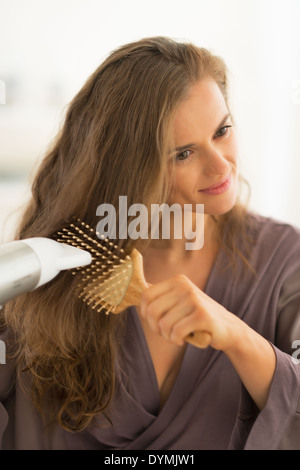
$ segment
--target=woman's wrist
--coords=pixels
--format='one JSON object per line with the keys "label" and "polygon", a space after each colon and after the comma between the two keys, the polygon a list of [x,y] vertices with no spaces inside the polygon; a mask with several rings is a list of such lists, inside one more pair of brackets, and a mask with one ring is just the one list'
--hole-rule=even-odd
{"label": "woman's wrist", "polygon": [[252,332],[254,332],[246,323],[234,314],[230,313],[230,318],[228,326],[228,330],[231,330],[228,334],[228,338],[226,343],[222,349],[225,354],[230,358],[231,357],[238,356],[249,353],[249,348],[251,348],[251,342],[253,341]]}

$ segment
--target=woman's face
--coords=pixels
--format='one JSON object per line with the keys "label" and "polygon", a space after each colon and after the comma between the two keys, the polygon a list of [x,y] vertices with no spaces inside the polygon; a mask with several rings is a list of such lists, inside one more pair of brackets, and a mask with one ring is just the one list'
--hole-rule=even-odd
{"label": "woman's face", "polygon": [[171,203],[188,204],[204,204],[204,212],[211,215],[223,214],[232,208],[236,199],[238,146],[236,132],[232,124],[231,118],[223,96],[215,80],[207,78],[200,81],[192,87],[188,98],[179,105],[175,118],[174,127],[174,139],[175,147],[171,151],[169,156],[175,163],[175,171],[172,189]]}

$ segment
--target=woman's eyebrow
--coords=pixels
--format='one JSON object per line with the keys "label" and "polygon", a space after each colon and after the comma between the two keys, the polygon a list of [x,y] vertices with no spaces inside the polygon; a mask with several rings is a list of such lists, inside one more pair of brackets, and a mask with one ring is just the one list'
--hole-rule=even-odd
{"label": "woman's eyebrow", "polygon": [[182,151],[188,148],[195,147],[196,144],[194,143],[189,143],[185,145],[180,147],[176,147],[173,151],[172,149],[172,152],[176,152],[174,151],[178,152]]}
{"label": "woman's eyebrow", "polygon": [[228,119],[230,116],[231,118],[231,113],[228,113],[223,119],[219,125],[218,126],[215,132],[217,132],[225,123]]}
{"label": "woman's eyebrow", "polygon": [[[178,147],[177,147],[169,152],[170,153],[179,152],[183,151],[188,148],[194,147],[197,145],[194,143],[188,143],[188,144]],[[225,117],[222,120],[215,131],[216,132],[223,126],[228,119],[230,116],[231,118],[231,113],[227,113]]]}

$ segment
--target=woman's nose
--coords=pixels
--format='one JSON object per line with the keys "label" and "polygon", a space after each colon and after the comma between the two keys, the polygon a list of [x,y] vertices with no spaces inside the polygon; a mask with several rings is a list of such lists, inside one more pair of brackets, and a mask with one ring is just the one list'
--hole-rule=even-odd
{"label": "woman's nose", "polygon": [[204,172],[207,176],[219,174],[217,175],[226,175],[230,168],[230,162],[226,157],[221,149],[215,147],[212,145],[205,149],[205,157]]}

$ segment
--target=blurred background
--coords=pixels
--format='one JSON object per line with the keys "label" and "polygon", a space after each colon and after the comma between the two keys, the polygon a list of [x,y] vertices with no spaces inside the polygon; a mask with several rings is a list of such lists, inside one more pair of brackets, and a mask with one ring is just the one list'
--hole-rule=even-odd
{"label": "blurred background", "polygon": [[0,0],[0,242],[12,239],[14,228],[30,195],[30,187],[35,171],[62,123],[67,105],[89,76],[113,49],[123,44],[149,36],[161,35],[191,41],[224,57],[230,71],[231,106],[237,125],[241,143],[242,172],[251,185],[250,209],[300,227],[299,191],[300,159],[300,0],[292,0],[153,0],[149,1],[125,0]]}

